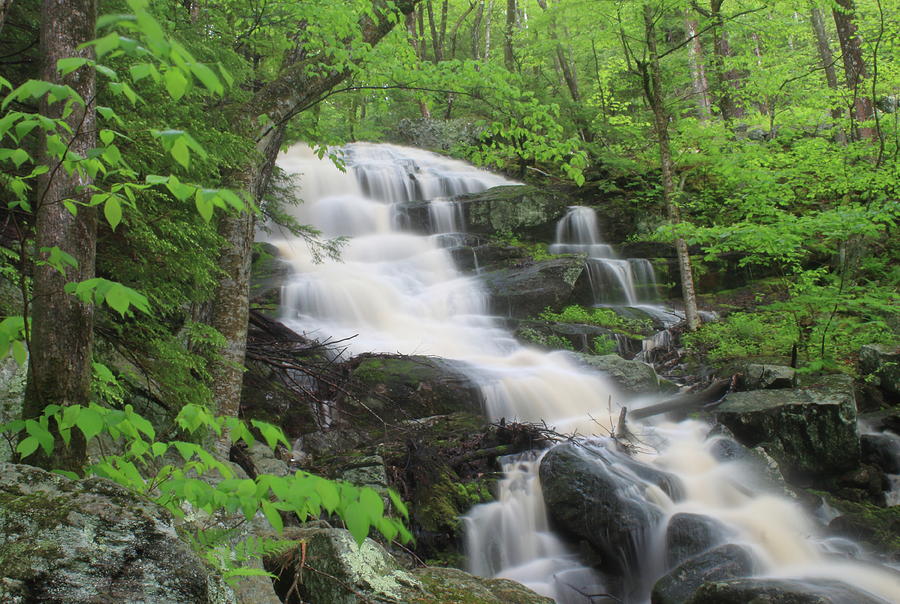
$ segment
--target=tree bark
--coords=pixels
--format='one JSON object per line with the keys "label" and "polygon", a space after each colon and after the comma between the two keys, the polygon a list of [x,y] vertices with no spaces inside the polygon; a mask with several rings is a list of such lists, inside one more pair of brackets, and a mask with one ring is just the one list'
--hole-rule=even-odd
{"label": "tree bark", "polygon": [[6,17],[11,7],[13,0],[0,0],[0,34],[2,32]]}
{"label": "tree bark", "polygon": [[688,57],[693,90],[698,110],[698,116],[701,121],[708,121],[712,115],[708,83],[704,61],[702,44],[698,32],[698,25],[697,21],[686,16],[685,20],[686,32],[690,41],[688,45]]}
{"label": "tree bark", "polygon": [[[671,154],[668,126],[669,117],[664,103],[661,72],[656,37],[656,32],[653,9],[649,4],[644,4],[644,20],[646,40],[650,61],[639,63],[645,95],[654,115],[654,129],[659,146],[664,198],[670,222],[674,225],[680,224],[680,213],[675,201],[676,193],[674,182],[674,166]],[[695,331],[700,325],[693,282],[691,262],[686,242],[679,236],[675,241],[681,279],[686,321],[689,331]]]}
{"label": "tree bark", "polygon": [[515,71],[515,59],[513,43],[513,35],[518,21],[517,4],[517,0],[507,0],[506,25],[504,40],[504,60],[507,70],[511,71]]}
{"label": "tree bark", "polygon": [[491,33],[494,4],[494,0],[489,0],[485,17],[485,32],[484,41],[485,41],[483,58],[486,60],[490,60],[491,44]]}
{"label": "tree bark", "polygon": [[[816,42],[817,50],[823,69],[828,87],[836,92],[839,87],[834,60],[827,33],[823,13],[819,8],[813,5],[811,9],[811,23]],[[845,113],[838,106],[832,106],[830,111],[832,117],[836,122],[839,143],[846,143],[846,135],[840,130],[838,125]]]}
{"label": "tree bark", "polygon": [[480,0],[478,4],[472,30],[472,49],[473,59],[477,60],[481,58],[481,46],[480,42],[481,38],[481,33],[482,21],[484,14],[484,0]]}
{"label": "tree bark", "polygon": [[458,32],[461,26],[470,13],[476,8],[476,4],[473,0],[455,23],[451,31],[451,37],[450,58],[455,59],[456,55],[458,36]]}
{"label": "tree bark", "polygon": [[[91,179],[82,171],[76,170],[70,175],[55,158],[46,157],[50,171],[39,178],[35,210],[35,246],[38,260],[46,258],[45,248],[57,247],[74,257],[78,264],[64,275],[48,265],[36,261],[34,271],[34,302],[32,306],[29,373],[23,414],[25,418],[37,418],[48,404],[69,405],[90,403],[91,393],[93,330],[93,307],[64,292],[64,285],[70,281],[82,281],[94,277],[97,230],[97,209],[80,206],[75,217],[60,202],[68,199],[83,202],[89,200]],[[43,0],[40,45],[43,61],[41,77],[47,81],[70,86],[82,96],[88,106],[76,106],[66,120],[72,130],[66,141],[71,152],[84,156],[97,145],[94,102],[96,84],[94,69],[86,65],[61,79],[56,68],[58,59],[69,57],[93,58],[93,47],[83,48],[78,46],[95,38],[96,0]],[[50,458],[36,452],[28,461],[43,467],[80,471],[86,458],[84,440],[74,430],[71,445],[66,449],[58,448]],[[41,114],[51,118],[62,118],[63,103],[49,103],[45,96],[41,101]]]}
{"label": "tree bark", "polygon": [[726,61],[732,54],[721,10],[724,0],[710,0],[710,10],[708,14],[712,22],[712,33],[714,41],[713,65],[716,78],[716,89],[717,103],[723,118],[727,122],[744,115],[743,109],[735,98],[733,92],[740,87],[739,74],[734,70],[725,70]]}
{"label": "tree bark", "polygon": [[870,97],[866,95],[865,87],[861,85],[867,77],[866,67],[862,55],[861,41],[855,22],[855,8],[853,0],[835,0],[839,8],[832,10],[842,51],[847,85],[853,96],[852,104],[850,109],[853,120],[851,132],[851,137],[855,140],[874,137],[876,131],[870,127],[858,127],[858,123],[871,119],[874,113],[873,105]]}

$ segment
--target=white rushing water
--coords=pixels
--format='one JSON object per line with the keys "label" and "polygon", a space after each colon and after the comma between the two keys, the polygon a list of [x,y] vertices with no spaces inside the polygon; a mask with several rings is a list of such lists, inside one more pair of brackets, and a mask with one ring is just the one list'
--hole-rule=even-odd
{"label": "white rushing water", "polygon": [[[460,274],[442,243],[457,240],[447,234],[463,228],[459,207],[447,198],[512,182],[459,162],[419,150],[388,145],[356,143],[341,150],[348,172],[341,172],[327,160],[320,162],[308,148],[299,145],[282,154],[278,164],[289,173],[300,174],[303,205],[296,210],[296,218],[321,230],[325,237],[348,236],[341,259],[315,263],[304,241],[291,239],[275,242],[294,264],[297,274],[283,292],[284,321],[294,329],[314,337],[337,339],[357,336],[346,343],[349,355],[372,351],[433,355],[465,361],[484,394],[488,414],[495,419],[544,421],[562,431],[586,434],[607,432],[625,401],[606,378],[577,367],[565,353],[547,353],[521,346],[488,314],[488,297],[477,278]],[[812,521],[789,499],[747,489],[753,478],[739,464],[718,462],[711,452],[714,440],[707,439],[708,426],[698,421],[633,428],[655,444],[638,455],[641,461],[674,474],[683,482],[685,495],[677,501],[636,478],[627,488],[668,517],[684,510],[718,518],[732,528],[735,542],[745,544],[755,553],[758,575],[838,578],[859,585],[890,602],[900,602],[900,588],[895,577],[861,563],[834,560]],[[592,603],[590,595],[604,592],[603,578],[580,563],[572,551],[550,531],[537,474],[539,454],[504,460],[498,501],[474,508],[465,518],[470,568],[475,573],[513,578],[564,604]],[[419,200],[433,200],[430,212],[434,235],[419,235],[399,230],[395,204]],[[575,208],[581,219],[562,224],[558,245],[589,245],[592,258],[611,256],[585,223],[597,218]],[[665,568],[648,563],[649,573],[627,599],[638,602],[646,600],[653,581]],[[648,539],[648,560],[660,557],[652,548],[659,539]]]}

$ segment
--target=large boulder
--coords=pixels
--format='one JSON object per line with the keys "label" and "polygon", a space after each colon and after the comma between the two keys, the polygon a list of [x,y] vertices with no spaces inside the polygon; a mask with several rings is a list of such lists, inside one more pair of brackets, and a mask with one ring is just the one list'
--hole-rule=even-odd
{"label": "large boulder", "polygon": [[305,602],[312,604],[357,604],[377,602],[403,602],[409,604],[443,604],[451,602],[489,604],[552,604],[552,600],[538,595],[522,585],[506,579],[485,579],[454,569],[428,567],[407,571],[377,543],[368,538],[358,546],[347,530],[324,528],[288,528],[284,537],[303,541],[303,549],[267,560],[267,567],[278,576],[275,587],[285,604]]}
{"label": "large boulder", "polygon": [[[27,363],[20,365],[10,356],[0,360],[0,425],[20,418],[23,404],[27,373]],[[0,461],[10,461],[12,457],[12,450],[6,439],[0,439]]]}
{"label": "large boulder", "polygon": [[674,499],[678,499],[680,486],[673,477],[652,467],[633,460],[612,442],[594,444],[571,442],[553,447],[544,457],[540,466],[540,479],[547,510],[554,523],[570,535],[586,541],[600,554],[603,567],[612,571],[637,576],[647,560],[646,550],[657,527],[663,519],[662,511],[645,497],[646,490],[652,486],[663,489]]}
{"label": "large boulder", "polygon": [[783,604],[885,604],[885,600],[876,597],[869,593],[837,580],[823,579],[812,580],[745,578],[708,582],[699,588],[686,604],[745,604],[750,603]]}
{"label": "large boulder", "polygon": [[579,279],[584,270],[584,255],[564,255],[546,260],[525,263],[520,266],[502,269],[485,273],[480,276],[491,297],[491,307],[494,314],[515,318],[527,318],[536,316],[547,308],[558,312],[572,299]]}
{"label": "large boulder", "polygon": [[835,475],[854,468],[859,464],[860,450],[855,398],[852,380],[849,376],[835,375],[821,378],[817,384],[801,389],[761,390],[728,394],[716,410],[717,419],[732,431],[740,442],[750,447],[762,445],[771,456],[776,459],[787,478],[819,477]]}
{"label": "large boulder", "polygon": [[484,192],[462,196],[457,198],[468,232],[485,234],[510,233],[520,236],[525,236],[536,240],[549,241],[554,238],[556,222],[564,216],[572,201],[565,192],[549,187],[537,187],[525,185],[495,187]]}
{"label": "large boulder", "polygon": [[763,364],[748,364],[740,369],[738,384],[740,390],[778,389],[791,388],[796,384],[796,370],[790,367],[777,365]]}
{"label": "large boulder", "polygon": [[351,377],[345,388],[355,396],[341,402],[341,411],[351,417],[355,424],[385,421],[389,422],[428,417],[461,411],[481,413],[483,409],[483,398],[480,391],[465,374],[461,364],[435,357],[370,354],[357,357],[349,362]]}
{"label": "large boulder", "polygon": [[105,479],[95,478],[76,481],[29,466],[0,463],[0,601],[12,603],[45,602],[87,603],[106,602],[128,603],[159,602],[193,604],[234,601],[231,592],[201,559],[178,537],[166,510]]}
{"label": "large boulder", "polygon": [[658,580],[653,587],[651,598],[652,604],[682,604],[704,583],[748,576],[753,572],[753,557],[746,548],[731,544],[726,544],[696,556],[687,560]]}
{"label": "large boulder", "polygon": [[578,359],[583,363],[606,374],[625,393],[634,395],[649,394],[655,394],[677,390],[676,386],[667,380],[660,379],[651,365],[635,360],[627,360],[615,354],[601,355],[595,355],[577,354]]}
{"label": "large boulder", "polygon": [[666,531],[666,561],[669,568],[675,568],[687,560],[712,548],[724,542],[732,531],[721,522],[711,517],[692,513],[678,513],[670,518]]}
{"label": "large boulder", "polygon": [[873,344],[861,347],[859,354],[859,370],[862,375],[872,377],[884,391],[896,397],[900,396],[900,347]]}

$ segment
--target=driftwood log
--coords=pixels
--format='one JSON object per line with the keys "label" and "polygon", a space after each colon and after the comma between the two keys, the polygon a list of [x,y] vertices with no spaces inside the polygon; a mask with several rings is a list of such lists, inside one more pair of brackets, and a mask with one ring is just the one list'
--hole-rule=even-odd
{"label": "driftwood log", "polygon": [[710,406],[720,401],[733,387],[736,375],[734,377],[717,380],[702,390],[680,394],[653,405],[646,407],[632,410],[627,416],[631,419],[640,419],[674,411],[688,411]]}

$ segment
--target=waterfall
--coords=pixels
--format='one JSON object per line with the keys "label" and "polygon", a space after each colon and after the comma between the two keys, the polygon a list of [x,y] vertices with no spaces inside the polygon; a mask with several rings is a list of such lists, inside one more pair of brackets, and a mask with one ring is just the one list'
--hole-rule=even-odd
{"label": "waterfall", "polygon": [[[275,243],[296,268],[295,275],[283,290],[283,321],[296,331],[324,338],[356,337],[346,343],[348,355],[372,351],[434,355],[464,361],[483,392],[488,414],[494,419],[545,421],[562,432],[595,433],[612,424],[624,400],[605,378],[577,367],[565,353],[545,353],[520,345],[488,312],[488,297],[477,277],[462,275],[454,265],[450,251],[441,244],[460,240],[447,235],[465,228],[451,197],[513,182],[463,163],[419,150],[388,145],[357,143],[340,149],[346,173],[317,158],[306,146],[296,146],[281,155],[278,163],[287,173],[300,174],[302,205],[294,210],[296,219],[320,229],[325,237],[348,236],[341,259],[317,262],[304,241],[292,238]],[[678,424],[662,423],[640,427],[643,437],[654,444],[637,452],[641,463],[675,474],[684,485],[684,496],[675,498],[634,478],[634,472],[614,471],[628,497],[656,510],[663,519],[682,510],[713,516],[733,528],[737,540],[750,546],[758,559],[758,573],[771,575],[840,577],[893,601],[900,601],[900,591],[894,578],[849,562],[833,562],[813,538],[816,529],[795,503],[783,498],[747,492],[748,475],[732,464],[720,462],[710,453],[709,426],[695,420]],[[537,473],[541,454],[504,459],[498,501],[474,508],[465,518],[470,569],[476,573],[514,578],[563,604],[591,603],[589,594],[603,591],[602,576],[581,564],[573,551],[550,530]],[[559,227],[555,251],[587,250],[593,261],[618,261],[615,279],[634,301],[646,300],[639,284],[648,282],[646,267],[612,257],[611,249],[599,241],[594,211],[574,207]],[[433,226],[449,231],[422,235],[401,231],[392,217],[392,205],[419,200],[434,201],[429,209]],[[647,575],[627,601],[644,602],[655,575]],[[643,539],[640,554],[653,559],[653,539]]]}

